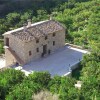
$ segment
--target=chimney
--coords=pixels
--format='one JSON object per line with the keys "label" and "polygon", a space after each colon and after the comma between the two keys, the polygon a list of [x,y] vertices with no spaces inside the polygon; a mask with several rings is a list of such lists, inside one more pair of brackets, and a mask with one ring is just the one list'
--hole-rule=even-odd
{"label": "chimney", "polygon": [[27,24],[23,24],[23,31],[26,32],[27,28]]}
{"label": "chimney", "polygon": [[30,27],[31,25],[31,19],[29,19],[27,20],[28,24],[27,26]]}

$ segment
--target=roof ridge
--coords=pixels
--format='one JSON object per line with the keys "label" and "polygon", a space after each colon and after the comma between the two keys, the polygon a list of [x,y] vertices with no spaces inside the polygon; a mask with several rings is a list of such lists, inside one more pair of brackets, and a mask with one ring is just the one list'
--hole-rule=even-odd
{"label": "roof ridge", "polygon": [[[16,32],[22,31],[24,28],[25,27],[22,27],[12,30],[9,31],[4,33],[3,35],[10,34]],[[28,29],[33,27],[44,23],[50,21],[48,20],[44,20],[46,21],[42,21],[31,24],[31,26],[30,27],[26,26],[27,28]],[[35,24],[36,24],[36,25],[35,26]]]}
{"label": "roof ridge", "polygon": [[31,27],[25,27],[27,28],[25,31],[23,27],[22,27],[18,29],[17,28],[17,32],[16,30],[12,31],[10,32],[12,33],[7,32],[10,34],[15,35],[13,36],[18,36],[16,37],[22,40],[25,40],[30,41],[32,37],[35,39],[37,39],[42,36],[44,35],[45,36],[49,34],[50,33],[51,33],[62,30],[64,29],[63,25],[58,22],[54,20],[46,20],[48,21],[44,21],[33,24],[32,25]]}

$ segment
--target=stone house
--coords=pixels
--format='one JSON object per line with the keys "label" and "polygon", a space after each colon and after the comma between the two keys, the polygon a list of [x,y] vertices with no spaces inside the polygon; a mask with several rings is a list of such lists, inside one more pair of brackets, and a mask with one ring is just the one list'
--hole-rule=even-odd
{"label": "stone house", "polygon": [[10,66],[16,64],[16,63],[22,65],[23,65],[33,60],[35,60],[39,58],[44,57],[51,54],[51,53],[60,48],[64,46],[65,44],[65,28],[58,22],[54,20],[51,20],[41,21],[33,24],[32,25],[30,20],[28,20],[28,24],[23,26],[23,27],[10,31],[7,32],[3,34],[4,38],[5,57],[6,61],[6,66]]}

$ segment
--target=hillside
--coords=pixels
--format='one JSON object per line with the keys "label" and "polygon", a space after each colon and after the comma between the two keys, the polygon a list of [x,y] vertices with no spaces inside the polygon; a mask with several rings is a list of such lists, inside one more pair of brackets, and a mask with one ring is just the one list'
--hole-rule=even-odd
{"label": "hillside", "polygon": [[[55,20],[56,20],[62,23],[66,28],[66,42],[82,46],[85,49],[89,50],[92,54],[84,55],[83,59],[80,64],[80,68],[76,70],[78,70],[78,76],[74,75],[70,78],[64,77],[63,78],[58,76],[57,76],[53,78],[52,79],[49,73],[34,73],[28,77],[24,76],[24,74],[18,71],[8,70],[1,73],[0,74],[0,100],[14,100],[16,97],[16,100],[30,100],[32,99],[32,95],[40,92],[40,90],[47,90],[54,94],[58,94],[59,98],[62,100],[100,100],[100,41],[100,27],[99,29],[100,23],[100,0],[47,0],[39,0],[35,2],[36,1],[28,0],[27,2],[24,0],[19,6],[14,2],[19,2],[19,0],[11,0],[9,3],[8,0],[4,0],[6,1],[0,1],[0,5],[4,5],[6,8],[6,5],[11,5],[13,1],[15,5],[11,6],[15,8],[9,8],[6,13],[4,9],[1,10],[4,12],[1,16],[0,21],[0,35],[9,30],[17,28],[23,25],[27,20],[27,19],[31,18],[33,23],[39,21],[49,19],[50,15],[51,14]],[[78,80],[82,81],[82,88],[79,90],[74,87],[75,82]],[[1,51],[3,47],[3,42],[0,49]],[[26,5],[29,3],[31,5]]]}
{"label": "hillside", "polygon": [[32,10],[36,16],[36,11],[40,9],[46,9],[48,13],[50,13],[54,7],[59,5],[60,4],[64,3],[64,2],[68,0],[1,0],[0,3],[0,16],[4,16],[8,14],[8,13],[15,12],[24,12],[28,10]]}

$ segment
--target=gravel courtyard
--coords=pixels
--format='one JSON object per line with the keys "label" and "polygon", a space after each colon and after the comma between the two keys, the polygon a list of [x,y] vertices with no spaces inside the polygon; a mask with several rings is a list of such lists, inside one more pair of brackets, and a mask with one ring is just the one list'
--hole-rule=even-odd
{"label": "gravel courtyard", "polygon": [[19,69],[20,68],[21,71],[25,72],[26,75],[30,74],[31,72],[38,71],[46,71],[50,72],[50,73],[53,77],[54,75],[58,75],[62,76],[65,75],[69,72],[70,66],[71,66],[79,62],[79,60],[81,60],[84,53],[88,53],[86,51],[74,48],[69,46],[65,46],[65,47],[60,49],[53,53],[51,55],[44,58],[41,58],[37,60],[33,61],[32,61],[29,63],[23,66],[24,67],[15,67],[15,69]]}

